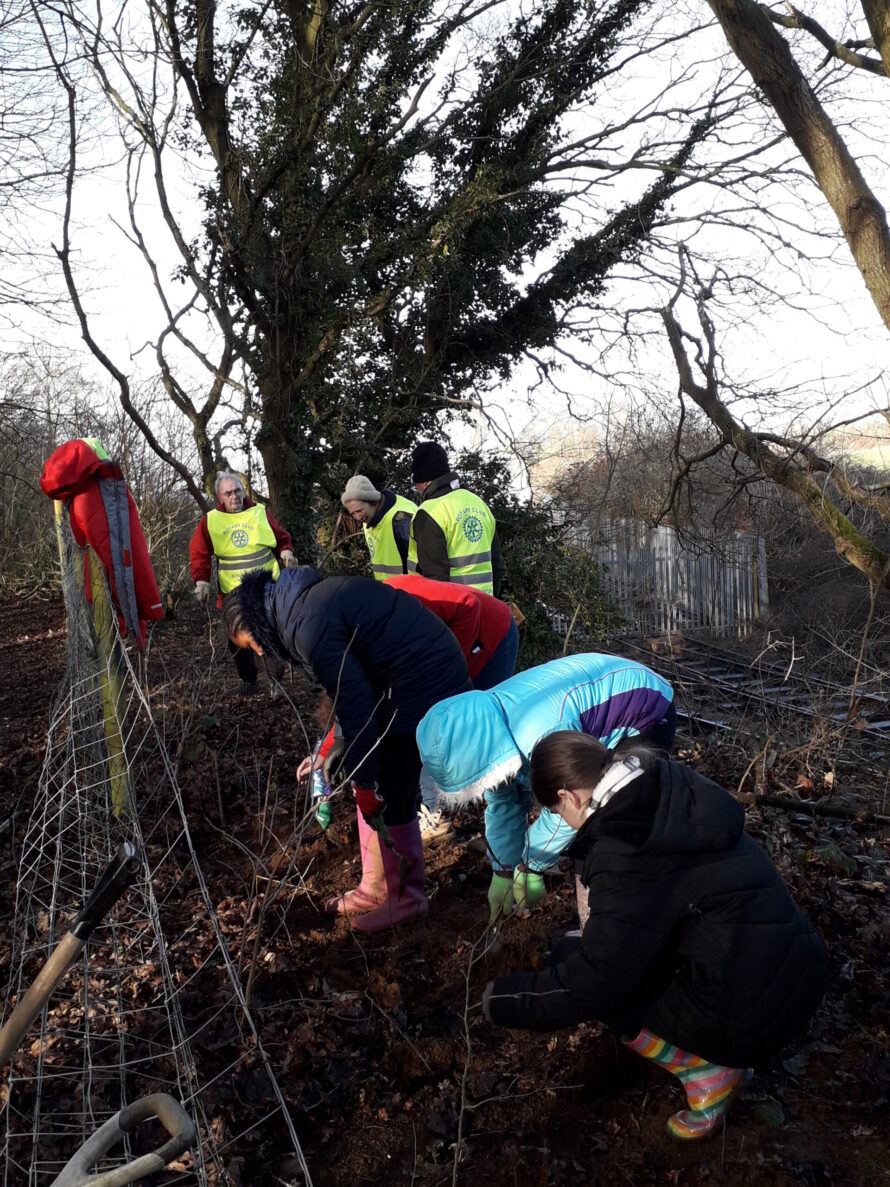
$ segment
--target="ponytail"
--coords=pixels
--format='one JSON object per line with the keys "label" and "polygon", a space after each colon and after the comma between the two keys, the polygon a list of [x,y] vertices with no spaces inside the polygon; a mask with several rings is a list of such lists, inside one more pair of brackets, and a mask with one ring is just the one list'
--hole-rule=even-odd
{"label": "ponytail", "polygon": [[552,809],[557,805],[559,789],[575,790],[594,787],[608,767],[621,757],[589,735],[576,731],[559,731],[548,735],[533,748],[530,764],[530,779],[532,791],[537,801],[544,807]]}

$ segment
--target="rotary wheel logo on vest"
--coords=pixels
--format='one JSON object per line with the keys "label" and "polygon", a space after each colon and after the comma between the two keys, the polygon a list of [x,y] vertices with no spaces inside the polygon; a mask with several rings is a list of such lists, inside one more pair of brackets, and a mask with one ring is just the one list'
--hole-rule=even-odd
{"label": "rotary wheel logo on vest", "polygon": [[231,533],[230,541],[233,546],[240,549],[246,547],[249,543],[249,536],[248,532],[242,529],[237,529]]}
{"label": "rotary wheel logo on vest", "polygon": [[476,543],[482,538],[484,530],[481,522],[475,515],[468,515],[463,520],[462,525],[462,530],[465,537],[470,543]]}

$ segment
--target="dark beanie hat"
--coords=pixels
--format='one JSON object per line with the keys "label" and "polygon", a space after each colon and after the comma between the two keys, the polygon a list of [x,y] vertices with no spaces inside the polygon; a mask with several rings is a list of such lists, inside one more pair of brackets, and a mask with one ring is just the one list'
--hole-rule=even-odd
{"label": "dark beanie hat", "polygon": [[434,442],[420,442],[413,451],[412,460],[412,481],[417,482],[428,482],[445,475],[450,471],[447,455],[442,446]]}

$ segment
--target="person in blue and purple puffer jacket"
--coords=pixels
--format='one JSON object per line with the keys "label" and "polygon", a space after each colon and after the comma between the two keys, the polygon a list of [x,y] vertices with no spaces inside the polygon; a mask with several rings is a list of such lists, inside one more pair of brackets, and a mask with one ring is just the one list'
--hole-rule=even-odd
{"label": "person in blue and purple puffer jacket", "polygon": [[494,871],[488,895],[492,924],[516,907],[521,913],[540,904],[545,894],[542,872],[555,864],[575,832],[545,808],[529,830],[528,817],[531,801],[528,773],[531,751],[542,738],[557,730],[577,730],[594,737],[609,749],[644,742],[668,755],[677,723],[671,684],[642,664],[599,652],[564,657],[525,671],[486,691],[475,691],[440,701],[426,713],[416,731],[420,756],[445,811],[455,811],[462,803],[485,798],[485,839]]}

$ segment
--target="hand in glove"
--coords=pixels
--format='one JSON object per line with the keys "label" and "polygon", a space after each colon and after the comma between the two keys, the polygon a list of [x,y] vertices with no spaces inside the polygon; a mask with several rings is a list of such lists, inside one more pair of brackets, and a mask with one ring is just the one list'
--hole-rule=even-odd
{"label": "hand in glove", "polygon": [[280,553],[280,557],[282,565],[285,569],[294,569],[298,567],[298,563],[293,552],[289,550],[285,550]]}
{"label": "hand in glove", "polygon": [[346,744],[344,738],[336,738],[333,743],[324,761],[324,777],[329,786],[334,787],[343,772],[341,771],[346,751]]}
{"label": "hand in glove", "polygon": [[196,599],[200,605],[204,605],[208,599],[210,588],[209,582],[205,581],[196,581],[194,590]]}
{"label": "hand in glove", "polygon": [[488,900],[490,911],[489,926],[493,926],[512,913],[514,894],[514,876],[512,870],[502,871],[494,870],[488,893]]}
{"label": "hand in glove", "polygon": [[319,804],[315,814],[318,823],[323,831],[326,831],[332,822],[334,810],[333,805],[330,799],[324,799]]}
{"label": "hand in glove", "polygon": [[364,787],[353,781],[352,786],[354,799],[365,820],[370,824],[380,815],[386,806],[386,802],[378,793],[376,784]]}
{"label": "hand in glove", "polygon": [[514,876],[514,891],[515,909],[525,917],[542,904],[546,896],[546,891],[543,875],[517,866]]}

